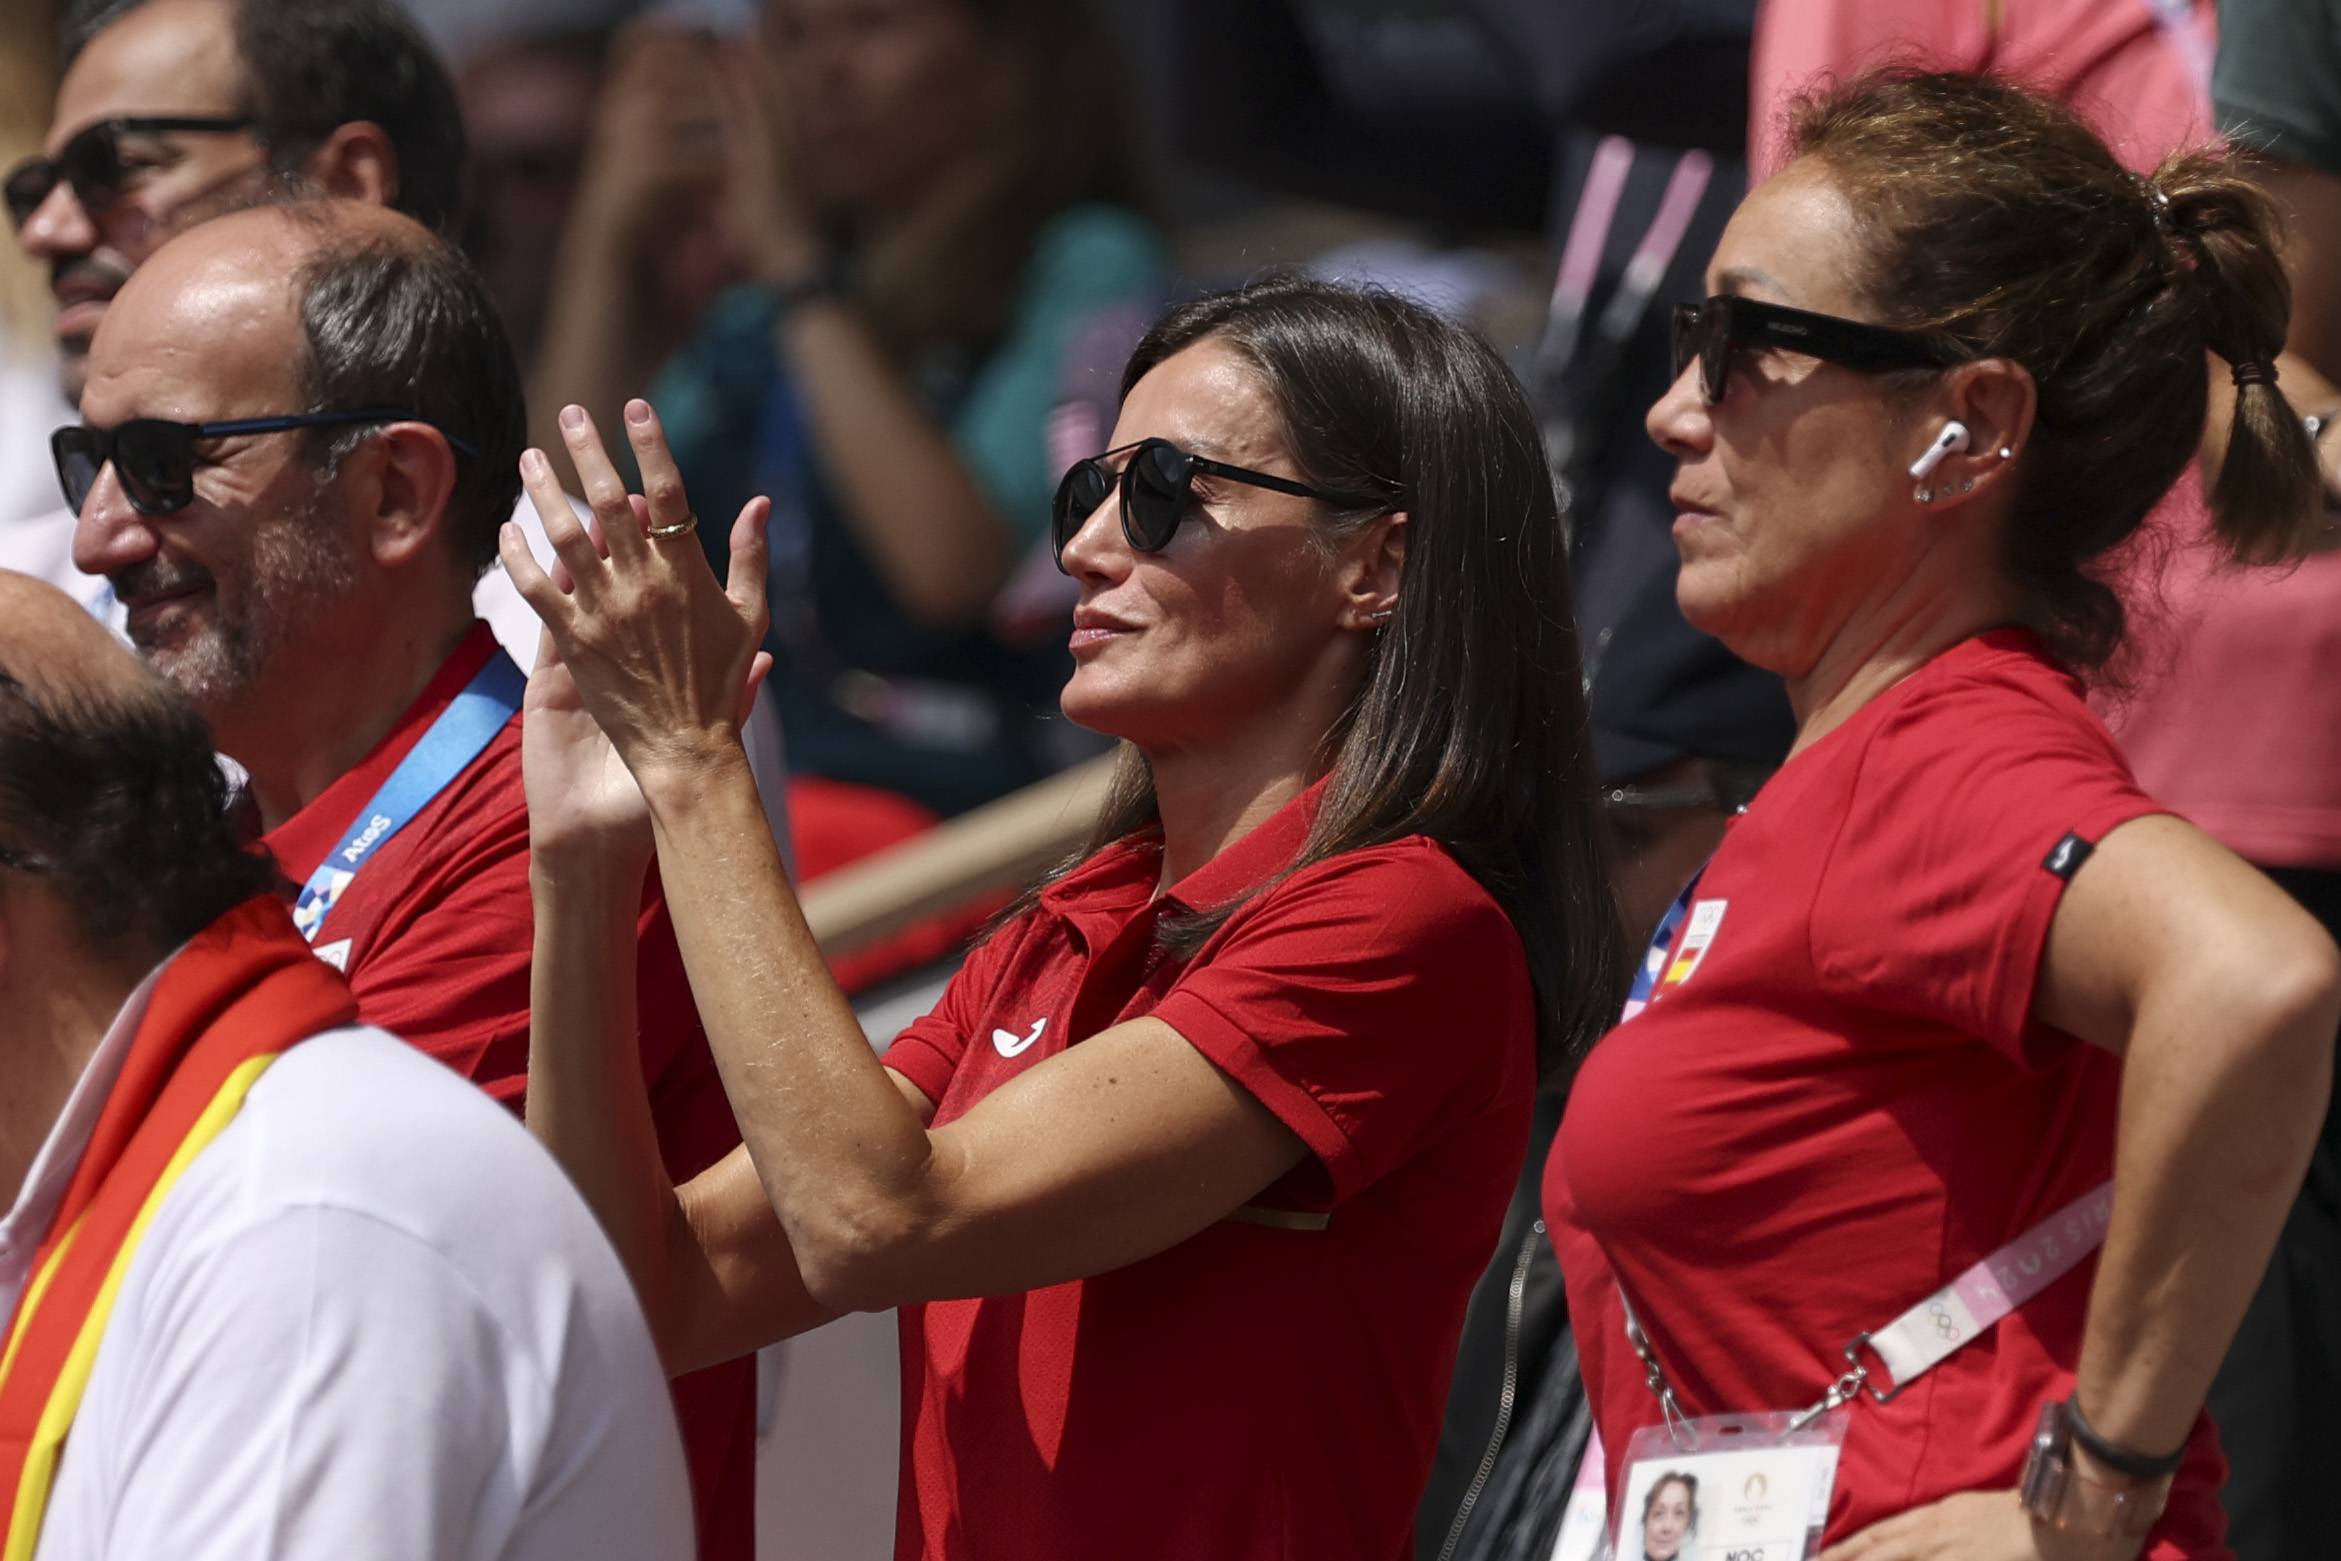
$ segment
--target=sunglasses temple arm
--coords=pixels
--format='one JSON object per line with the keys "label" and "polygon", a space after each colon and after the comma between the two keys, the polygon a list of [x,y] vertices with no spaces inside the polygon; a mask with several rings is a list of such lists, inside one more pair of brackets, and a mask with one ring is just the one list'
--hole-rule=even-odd
{"label": "sunglasses temple arm", "polygon": [[1261,488],[1330,503],[1341,502],[1301,482],[1222,463],[1198,456],[1189,457],[1195,471]]}

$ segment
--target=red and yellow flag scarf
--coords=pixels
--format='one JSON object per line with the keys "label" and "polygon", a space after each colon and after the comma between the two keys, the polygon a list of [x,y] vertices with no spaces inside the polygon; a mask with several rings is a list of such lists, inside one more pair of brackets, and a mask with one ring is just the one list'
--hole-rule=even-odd
{"label": "red and yellow flag scarf", "polygon": [[0,1561],[31,1561],[63,1445],[81,1401],[107,1318],[138,1243],[181,1172],[233,1117],[254,1081],[288,1046],[354,1020],[354,1001],[340,976],[316,960],[280,902],[263,896],[238,907],[196,936],[160,973],[120,1074],[41,1246],[0,1353]]}

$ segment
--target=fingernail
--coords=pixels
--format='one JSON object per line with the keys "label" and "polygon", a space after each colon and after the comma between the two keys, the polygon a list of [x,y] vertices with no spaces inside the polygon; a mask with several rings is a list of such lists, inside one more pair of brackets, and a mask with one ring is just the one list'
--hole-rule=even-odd
{"label": "fingernail", "polygon": [[540,450],[532,447],[524,451],[522,458],[522,469],[524,477],[533,478],[543,477],[548,469],[547,459]]}
{"label": "fingernail", "polygon": [[560,415],[560,423],[566,429],[573,431],[583,428],[586,420],[584,410],[575,404],[564,407]]}
{"label": "fingernail", "polygon": [[646,425],[650,422],[651,410],[647,402],[635,400],[628,403],[626,410],[626,417],[629,422],[636,425]]}

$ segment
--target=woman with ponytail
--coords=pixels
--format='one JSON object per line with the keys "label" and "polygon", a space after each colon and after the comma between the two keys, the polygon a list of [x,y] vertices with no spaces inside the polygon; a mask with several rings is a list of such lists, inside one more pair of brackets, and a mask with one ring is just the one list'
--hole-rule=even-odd
{"label": "woman with ponytail", "polygon": [[2341,958],[2318,926],[2254,869],[2144,796],[2083,696],[2125,639],[2113,561],[2192,458],[2206,422],[2206,352],[2229,367],[2239,405],[2209,507],[2226,556],[2260,562],[2297,557],[2321,523],[2312,449],[2272,370],[2290,308],[2271,208],[2235,168],[2203,155],[2133,175],[2070,110],[1989,78],[1898,70],[1862,77],[1799,105],[1789,165],[1746,197],[1709,266],[1710,299],[1678,316],[1675,384],[1649,414],[1650,433],[1676,460],[1678,595],[1689,621],[1788,681],[1799,740],[1693,886],[1650,1006],[1596,1045],[1578,1078],[1546,1185],[1599,1431],[1613,1453],[1672,1416],[1806,1410],[1843,1434],[1826,1516],[1824,1561],[2226,1558],[2206,1391],[2270,1252],[2321,1119],[2341,998]]}

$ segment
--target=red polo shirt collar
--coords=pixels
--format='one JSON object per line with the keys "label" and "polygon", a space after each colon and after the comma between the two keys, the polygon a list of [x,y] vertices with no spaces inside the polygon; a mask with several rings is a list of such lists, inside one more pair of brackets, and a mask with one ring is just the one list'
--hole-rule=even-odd
{"label": "red polo shirt collar", "polygon": [[1135,912],[1166,901],[1187,912],[1206,911],[1241,898],[1287,867],[1304,843],[1316,816],[1326,781],[1322,778],[1158,897],[1162,852],[1159,828],[1152,828],[1110,846],[1041,893],[1040,904],[1071,925],[1093,949],[1104,944]]}
{"label": "red polo shirt collar", "polygon": [[1314,821],[1327,780],[1322,778],[1169,889],[1164,897],[1190,912],[1205,912],[1242,898],[1289,865],[1305,842]]}

